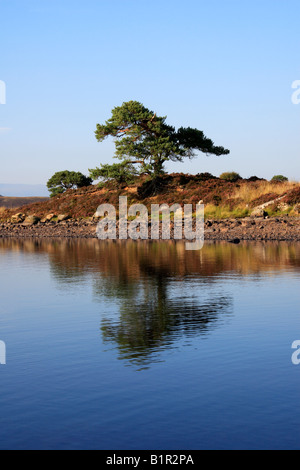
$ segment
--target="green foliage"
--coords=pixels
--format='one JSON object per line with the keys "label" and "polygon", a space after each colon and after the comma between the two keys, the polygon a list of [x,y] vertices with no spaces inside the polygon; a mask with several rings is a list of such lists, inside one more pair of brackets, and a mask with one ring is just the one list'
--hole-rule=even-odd
{"label": "green foliage", "polygon": [[92,179],[86,176],[79,172],[71,172],[66,170],[66,171],[57,172],[51,177],[47,183],[47,186],[50,193],[50,197],[54,197],[60,194],[63,194],[66,190],[74,188],[80,188],[88,186],[92,184]]}
{"label": "green foliage", "polygon": [[137,174],[136,170],[132,164],[128,161],[121,162],[123,163],[108,165],[110,164],[101,164],[99,169],[97,166],[95,169],[89,169],[90,177],[94,180],[102,179],[106,181],[109,180],[113,180],[120,184],[124,183],[129,184],[133,182],[135,177]]}
{"label": "green foliage", "polygon": [[137,101],[129,101],[113,109],[111,118],[103,125],[98,124],[95,133],[96,138],[100,143],[109,136],[114,138],[116,150],[115,157],[125,161],[140,165],[140,174],[150,174],[155,179],[164,173],[164,164],[168,161],[183,161],[184,158],[191,158],[195,155],[195,151],[200,151],[207,154],[224,155],[228,154],[229,150],[214,145],[213,141],[207,138],[202,131],[190,128],[181,128],[176,132],[175,128],[166,124],[166,117],[160,117]]}
{"label": "green foliage", "polygon": [[282,175],[276,175],[272,178],[271,182],[288,182],[289,180],[288,178]]}
{"label": "green foliage", "polygon": [[235,208],[231,208],[228,206],[221,206],[212,204],[208,204],[205,208],[205,219],[224,219],[235,218],[237,219],[247,217],[251,214],[249,208],[238,206]]}
{"label": "green foliage", "polygon": [[235,182],[242,178],[241,177],[238,173],[234,172],[225,172],[220,175],[220,179],[227,180],[225,181]]}

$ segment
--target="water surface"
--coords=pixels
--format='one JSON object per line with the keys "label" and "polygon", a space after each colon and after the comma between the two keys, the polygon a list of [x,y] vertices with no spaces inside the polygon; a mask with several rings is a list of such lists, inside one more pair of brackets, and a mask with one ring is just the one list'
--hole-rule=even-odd
{"label": "water surface", "polygon": [[300,416],[299,390],[300,386],[300,366],[294,366],[291,361],[293,341],[300,339],[299,322],[300,289],[300,245],[283,243],[265,244],[207,244],[200,252],[186,252],[184,243],[140,242],[103,242],[96,240],[66,241],[0,240],[1,290],[0,319],[0,339],[7,345],[7,365],[0,368],[0,448],[27,449],[229,449],[299,449],[298,427]]}

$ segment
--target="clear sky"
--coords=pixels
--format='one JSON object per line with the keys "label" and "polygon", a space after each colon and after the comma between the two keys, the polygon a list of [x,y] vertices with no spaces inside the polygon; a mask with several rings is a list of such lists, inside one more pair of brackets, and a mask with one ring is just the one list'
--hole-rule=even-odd
{"label": "clear sky", "polygon": [[300,78],[300,0],[294,0],[99,0],[0,0],[0,36],[1,46],[0,79],[6,83],[6,105],[0,105],[0,133],[1,183],[45,184],[54,172],[67,169],[87,173],[89,168],[113,161],[114,147],[110,140],[99,144],[94,137],[96,122],[102,123],[109,118],[111,109],[129,100],[137,100],[160,115],[168,116],[167,122],[176,127],[198,127],[216,143],[232,150],[230,155],[221,157],[200,155],[195,160],[169,164],[169,171],[195,173],[207,171],[217,175],[224,171],[238,171],[244,178],[254,175],[269,178],[276,174],[283,174],[293,179],[300,179],[300,106],[292,103],[292,83]]}

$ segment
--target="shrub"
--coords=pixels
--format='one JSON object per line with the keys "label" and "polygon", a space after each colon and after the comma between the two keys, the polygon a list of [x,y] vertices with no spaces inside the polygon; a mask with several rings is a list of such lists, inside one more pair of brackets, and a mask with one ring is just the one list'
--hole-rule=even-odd
{"label": "shrub", "polygon": [[210,173],[206,172],[207,173],[200,173],[196,175],[197,180],[201,181],[205,181],[213,179],[215,179],[217,178]]}
{"label": "shrub", "polygon": [[265,179],[257,177],[258,176],[250,176],[252,177],[248,178],[248,181],[251,182],[255,182],[266,181]]}
{"label": "shrub", "polygon": [[220,175],[220,179],[227,180],[225,181],[235,182],[241,179],[242,179],[240,175],[238,173],[234,172],[225,172]]}
{"label": "shrub", "polygon": [[272,178],[271,182],[288,182],[289,180],[288,178],[282,175],[276,175]]}
{"label": "shrub", "polygon": [[189,175],[184,174],[180,174],[179,179],[179,184],[182,185],[186,185],[191,182],[191,176]]}

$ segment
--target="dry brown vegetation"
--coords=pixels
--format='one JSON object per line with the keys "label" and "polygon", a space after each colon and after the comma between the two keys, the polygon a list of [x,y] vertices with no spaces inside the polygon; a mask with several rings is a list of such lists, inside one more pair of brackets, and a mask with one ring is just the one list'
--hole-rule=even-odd
{"label": "dry brown vegetation", "polygon": [[269,197],[274,198],[279,197],[287,193],[296,188],[300,188],[300,184],[295,182],[273,183],[266,181],[260,181],[260,182],[241,185],[234,193],[233,197],[240,200],[245,204],[250,204],[255,207],[257,201],[261,201],[266,202]]}
{"label": "dry brown vegetation", "polygon": [[0,215],[2,220],[8,219],[17,212],[21,212],[27,215],[35,215],[41,218],[50,213],[55,214],[67,214],[75,219],[92,217],[100,204],[108,203],[118,207],[119,197],[123,195],[128,197],[128,206],[137,203],[144,203],[150,211],[152,203],[171,204],[175,203],[184,204],[193,204],[194,208],[201,199],[205,205],[206,217],[222,218],[237,217],[245,217],[251,214],[252,209],[264,203],[282,197],[282,202],[289,204],[289,208],[284,211],[275,205],[268,207],[269,215],[281,215],[285,214],[298,215],[295,206],[300,203],[300,183],[293,182],[289,183],[271,183],[264,180],[251,181],[242,179],[236,182],[230,182],[205,174],[192,175],[180,174],[166,175],[162,178],[158,193],[154,195],[147,193],[149,182],[145,179],[140,178],[136,184],[129,187],[118,187],[111,181],[100,187],[92,186],[75,190],[68,190],[63,194],[46,201],[23,206],[15,210],[2,211]]}

